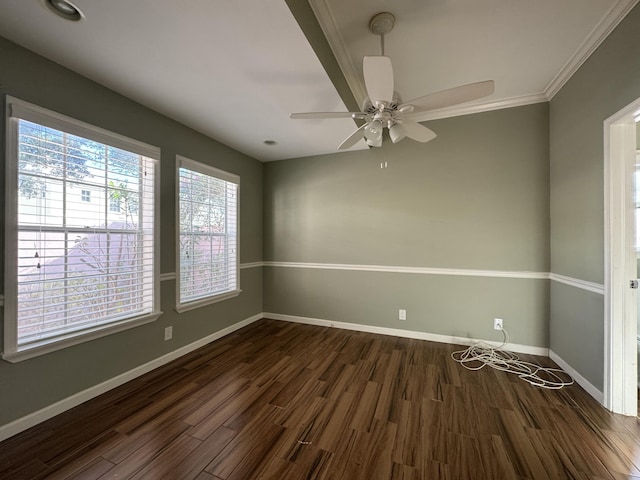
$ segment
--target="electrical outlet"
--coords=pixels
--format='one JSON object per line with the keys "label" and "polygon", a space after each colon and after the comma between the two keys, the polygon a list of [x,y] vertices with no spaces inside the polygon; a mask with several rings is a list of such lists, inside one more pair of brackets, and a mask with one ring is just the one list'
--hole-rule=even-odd
{"label": "electrical outlet", "polygon": [[503,328],[503,319],[499,318],[494,318],[494,330],[502,330]]}
{"label": "electrical outlet", "polygon": [[173,327],[171,326],[169,326],[165,328],[164,333],[164,340],[167,341],[171,339],[172,339],[173,333]]}
{"label": "electrical outlet", "polygon": [[406,310],[404,309],[399,309],[399,317],[398,315],[399,320],[406,320]]}

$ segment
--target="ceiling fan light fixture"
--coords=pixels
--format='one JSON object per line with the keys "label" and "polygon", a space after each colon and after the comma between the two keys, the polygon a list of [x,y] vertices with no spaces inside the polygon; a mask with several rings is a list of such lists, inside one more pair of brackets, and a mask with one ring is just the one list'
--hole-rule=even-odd
{"label": "ceiling fan light fixture", "polygon": [[381,147],[382,145],[382,135],[380,135],[380,137],[373,139],[366,138],[366,144],[372,147]]}
{"label": "ceiling fan light fixture", "polygon": [[394,144],[400,141],[405,138],[407,132],[404,126],[398,123],[392,125],[389,130],[389,134],[391,139]]}
{"label": "ceiling fan light fixture", "polygon": [[382,135],[383,127],[382,123],[378,120],[373,120],[365,127],[364,131],[364,135],[366,139],[375,142],[382,139]]}

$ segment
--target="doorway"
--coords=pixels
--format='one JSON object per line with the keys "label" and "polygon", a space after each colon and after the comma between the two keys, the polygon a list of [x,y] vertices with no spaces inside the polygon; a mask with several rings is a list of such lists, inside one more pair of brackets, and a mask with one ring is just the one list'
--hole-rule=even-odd
{"label": "doorway", "polygon": [[638,403],[638,347],[637,340],[638,328],[637,283],[637,266],[635,233],[636,209],[635,181],[636,171],[636,121],[640,114],[640,98],[604,121],[604,167],[605,239],[605,358],[604,399],[606,407],[617,413],[636,416]]}

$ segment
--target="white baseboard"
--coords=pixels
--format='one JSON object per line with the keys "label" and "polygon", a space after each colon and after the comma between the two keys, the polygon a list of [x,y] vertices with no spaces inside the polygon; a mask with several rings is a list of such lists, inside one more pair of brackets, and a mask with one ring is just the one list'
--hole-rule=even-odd
{"label": "white baseboard", "polygon": [[[465,337],[451,336],[415,331],[389,328],[342,322],[337,322],[329,320],[297,316],[272,313],[263,313],[264,318],[328,327],[393,336],[432,341],[441,343],[470,345],[480,340]],[[508,343],[505,348],[513,352],[530,354],[544,356],[548,356],[548,348]],[[498,344],[501,342],[494,342]]]}
{"label": "white baseboard", "polygon": [[[343,322],[339,322],[323,319],[272,313],[259,313],[246,319],[160,357],[140,366],[57,402],[42,409],[0,427],[0,442],[70,409],[140,376],[153,370],[256,321],[263,318],[356,331],[453,344],[469,345],[479,340],[463,337],[453,336]],[[505,348],[513,352],[547,356],[553,360],[573,377],[577,383],[599,402],[603,403],[604,395],[555,353],[547,348],[509,343]]]}
{"label": "white baseboard", "polygon": [[596,400],[601,404],[604,405],[604,396],[603,392],[599,390],[573,368],[564,360],[553,351],[549,349],[549,357],[561,367],[565,371],[571,375],[576,383],[579,385]]}
{"label": "white baseboard", "polygon": [[259,313],[248,318],[171,352],[168,353],[149,362],[57,402],[0,427],[0,441],[4,440],[53,417],[85,402],[172,361],[254,322],[263,318],[263,314]]}

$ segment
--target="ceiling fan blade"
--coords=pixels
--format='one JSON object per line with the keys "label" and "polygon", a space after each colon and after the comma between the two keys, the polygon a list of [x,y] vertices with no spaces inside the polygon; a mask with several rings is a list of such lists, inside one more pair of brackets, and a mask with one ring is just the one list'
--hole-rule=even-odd
{"label": "ceiling fan blade", "polygon": [[317,119],[340,118],[360,118],[367,114],[363,112],[309,112],[307,113],[291,113],[290,116],[291,119]]}
{"label": "ceiling fan blade", "polygon": [[403,118],[402,123],[403,128],[404,126],[406,138],[408,137],[419,142],[425,143],[433,139],[437,136],[435,132],[428,128],[416,122],[409,120]]}
{"label": "ceiling fan blade", "polygon": [[389,57],[383,56],[365,56],[363,60],[363,74],[367,93],[372,104],[376,107],[376,102],[381,101],[390,103],[393,97],[394,83],[393,70]]}
{"label": "ceiling fan blade", "polygon": [[493,94],[495,88],[495,84],[493,80],[489,80],[465,85],[445,90],[414,99],[405,103],[405,105],[412,105],[414,108],[413,112],[415,113],[442,108],[449,106],[467,102],[481,98]]}
{"label": "ceiling fan blade", "polygon": [[345,150],[350,148],[356,144],[356,143],[364,138],[364,128],[369,124],[365,122],[365,124],[361,126],[356,130],[348,137],[338,146],[338,150]]}

